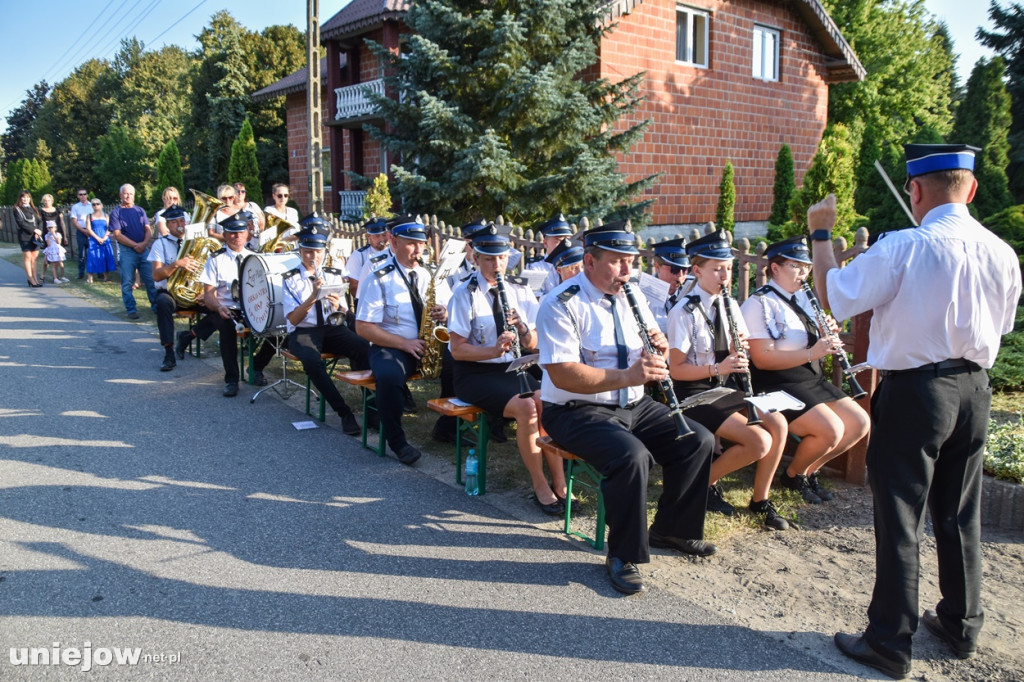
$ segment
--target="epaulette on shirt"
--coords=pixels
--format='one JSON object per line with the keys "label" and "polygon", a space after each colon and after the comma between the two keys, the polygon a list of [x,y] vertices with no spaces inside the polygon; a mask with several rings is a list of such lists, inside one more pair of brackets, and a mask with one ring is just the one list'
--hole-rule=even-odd
{"label": "epaulette on shirt", "polygon": [[506,276],[505,281],[518,285],[524,286],[528,285],[528,280],[520,276],[511,276]]}
{"label": "epaulette on shirt", "polygon": [[697,307],[700,303],[700,297],[696,295],[686,297],[686,303],[684,304],[684,308],[687,312],[692,313]]}
{"label": "epaulette on shirt", "polygon": [[323,270],[326,274],[327,273],[334,275],[342,275],[341,270],[333,267],[324,267]]}
{"label": "epaulette on shirt", "polygon": [[357,251],[360,252],[366,251],[366,250],[371,248],[371,244],[367,244],[363,246],[358,248]]}
{"label": "epaulette on shirt", "polygon": [[771,286],[766,284],[752,292],[751,296],[752,295],[757,296],[763,296],[767,294],[773,290]]}
{"label": "epaulette on shirt", "polygon": [[288,279],[300,273],[300,268],[295,268],[283,273],[282,278],[284,279]]}
{"label": "epaulette on shirt", "polygon": [[214,252],[213,252],[212,256],[217,256],[223,253],[227,250],[227,247],[225,246]]}
{"label": "epaulette on shirt", "polygon": [[532,264],[541,262],[545,260],[546,256],[542,255],[538,255],[530,258],[526,260],[526,264]]}
{"label": "epaulette on shirt", "polygon": [[565,303],[578,294],[580,290],[580,286],[577,284],[573,284],[558,294],[558,299],[563,303]]}
{"label": "epaulette on shirt", "polygon": [[870,246],[895,233],[907,229],[911,229],[915,226],[904,226],[906,227],[897,228],[870,235],[868,241],[868,245]]}
{"label": "epaulette on shirt", "polygon": [[459,279],[459,283],[464,282],[474,277],[476,273],[474,272],[470,272],[464,276]]}
{"label": "epaulette on shirt", "polygon": [[396,267],[394,263],[389,263],[389,264],[377,269],[372,272],[377,278],[381,278],[386,275],[393,271]]}
{"label": "epaulette on shirt", "polygon": [[369,262],[374,263],[380,262],[382,260],[388,257],[389,253],[384,252],[382,253],[373,255],[368,258]]}

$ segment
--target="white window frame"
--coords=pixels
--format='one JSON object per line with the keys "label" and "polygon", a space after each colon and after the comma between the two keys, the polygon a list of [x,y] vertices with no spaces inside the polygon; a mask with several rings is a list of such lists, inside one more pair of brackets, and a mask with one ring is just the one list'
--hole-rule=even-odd
{"label": "white window frame", "polygon": [[780,48],[781,32],[777,29],[755,23],[752,34],[752,75],[755,79],[775,82],[780,80]]}
{"label": "white window frame", "polygon": [[[710,11],[685,5],[676,5],[676,39],[675,43],[676,63],[705,68],[709,68]],[[680,21],[685,17],[687,44],[681,47],[679,38],[680,30]],[[703,54],[698,54],[698,49],[703,47]],[[679,54],[684,50],[686,54]]]}

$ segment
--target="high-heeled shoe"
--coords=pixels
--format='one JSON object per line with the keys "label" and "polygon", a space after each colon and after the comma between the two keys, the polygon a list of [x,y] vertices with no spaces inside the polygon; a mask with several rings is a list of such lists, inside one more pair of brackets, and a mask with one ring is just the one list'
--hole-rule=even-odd
{"label": "high-heeled shoe", "polygon": [[27,283],[29,287],[37,288],[42,287],[42,284],[37,283],[33,283],[32,281],[27,279]]}

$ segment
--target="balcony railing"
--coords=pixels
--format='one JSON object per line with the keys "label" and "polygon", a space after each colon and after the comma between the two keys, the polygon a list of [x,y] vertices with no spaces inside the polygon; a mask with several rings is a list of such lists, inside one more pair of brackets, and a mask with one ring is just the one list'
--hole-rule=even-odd
{"label": "balcony railing", "polygon": [[340,217],[344,220],[361,220],[362,218],[365,199],[367,191],[339,191],[339,211]]}
{"label": "balcony railing", "polygon": [[379,95],[384,95],[384,79],[378,79],[366,82],[335,89],[336,99],[336,120],[348,119],[372,115],[376,109],[374,105],[367,96],[367,90]]}

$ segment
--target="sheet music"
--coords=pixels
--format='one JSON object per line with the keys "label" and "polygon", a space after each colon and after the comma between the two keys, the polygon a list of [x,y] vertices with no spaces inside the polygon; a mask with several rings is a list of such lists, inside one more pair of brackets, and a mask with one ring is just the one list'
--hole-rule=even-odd
{"label": "sheet music", "polygon": [[536,297],[540,295],[540,291],[549,274],[546,270],[534,269],[528,269],[521,272],[518,277],[525,280],[526,284]]}
{"label": "sheet music", "polygon": [[669,296],[670,284],[646,273],[640,273],[638,285],[652,306],[663,308]]}
{"label": "sheet music", "polygon": [[507,271],[512,273],[520,263],[522,259],[522,252],[514,248],[509,252],[509,257],[507,265]]}
{"label": "sheet music", "polygon": [[539,358],[539,353],[528,354],[512,361],[507,368],[505,372],[514,372],[521,368],[526,368],[536,364]]}
{"label": "sheet music", "polygon": [[680,409],[685,410],[698,406],[713,403],[727,396],[739,392],[734,389],[723,387],[716,387],[689,397],[680,403]]}
{"label": "sheet music", "polygon": [[207,225],[203,223],[192,223],[194,224],[187,225],[184,232],[183,239],[187,240],[191,240],[207,236],[208,234]]}
{"label": "sheet music", "polygon": [[353,240],[350,238],[330,238],[328,249],[331,256],[334,261],[343,260],[347,261],[351,254],[353,249]]}
{"label": "sheet music", "polygon": [[324,285],[320,288],[317,299],[321,300],[332,294],[337,294],[343,297],[348,292],[349,286],[347,282],[339,284]]}
{"label": "sheet music", "polygon": [[449,238],[442,247],[438,259],[438,266],[433,276],[435,281],[446,279],[454,273],[461,265],[465,258],[465,240],[453,238]]}
{"label": "sheet music", "polygon": [[766,413],[787,410],[799,410],[804,408],[805,403],[797,399],[784,391],[776,391],[744,399],[752,404],[760,411]]}

